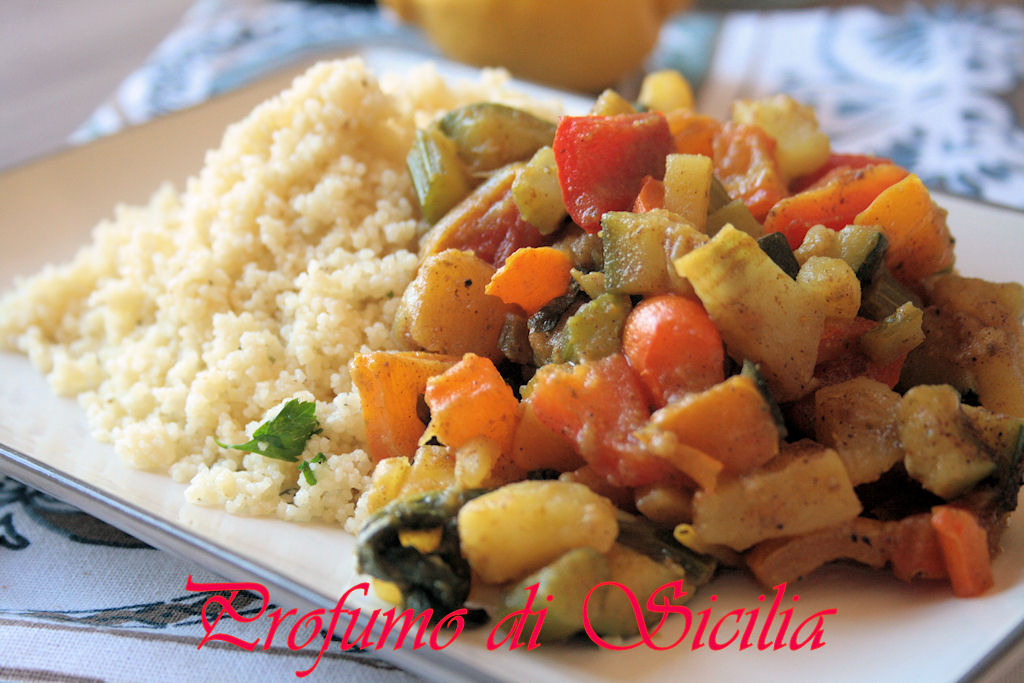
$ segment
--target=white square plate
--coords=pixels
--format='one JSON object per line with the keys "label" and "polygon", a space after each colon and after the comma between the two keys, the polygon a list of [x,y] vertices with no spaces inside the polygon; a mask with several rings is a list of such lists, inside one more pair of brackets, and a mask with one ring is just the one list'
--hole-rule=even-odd
{"label": "white square plate", "polygon": [[[1016,513],[1004,538],[1004,550],[994,563],[995,587],[983,596],[968,600],[953,599],[946,585],[900,583],[889,575],[847,566],[830,567],[788,588],[784,607],[794,607],[793,624],[819,610],[838,610],[824,619],[824,645],[816,650],[739,650],[738,643],[721,650],[691,649],[692,633],[679,646],[660,653],[643,646],[615,653],[584,644],[546,645],[530,652],[485,649],[486,630],[465,633],[441,652],[383,649],[379,654],[420,675],[440,680],[491,678],[505,680],[807,680],[940,681],[999,676],[1021,658],[1024,635],[1024,513]],[[335,526],[290,524],[275,519],[241,518],[184,504],[183,488],[166,477],[129,469],[108,446],[91,440],[82,409],[72,400],[58,399],[22,355],[0,352],[0,471],[67,501],[156,546],[194,561],[231,580],[263,582],[276,602],[330,609],[347,589],[358,583],[353,561],[353,539]],[[217,144],[225,125],[244,116],[256,103],[282,89],[297,70],[293,69],[203,105],[0,174],[0,244],[0,288],[50,262],[63,262],[89,239],[89,230],[119,202],[139,204],[165,179],[179,183],[200,167],[204,150]],[[1024,281],[1024,213],[941,195],[956,240],[960,272],[997,281]],[[742,574],[725,574],[703,589],[689,607],[695,612],[711,607],[712,624],[732,609],[758,607],[764,591]],[[368,47],[358,51],[377,72],[407,68],[421,57],[393,50]],[[457,78],[473,74],[470,68],[441,63],[441,72]],[[673,642],[683,627],[680,620],[667,624],[661,642]],[[570,110],[587,106],[580,99],[555,93]]]}

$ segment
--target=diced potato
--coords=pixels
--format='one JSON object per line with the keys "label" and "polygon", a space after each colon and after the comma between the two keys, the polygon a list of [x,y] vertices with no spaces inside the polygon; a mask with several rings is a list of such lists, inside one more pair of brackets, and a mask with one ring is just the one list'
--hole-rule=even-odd
{"label": "diced potato", "polygon": [[509,307],[496,297],[487,295],[484,291],[495,269],[469,251],[449,249],[425,259],[421,265],[416,277],[404,293],[394,321],[395,336],[410,346],[443,354],[460,355],[469,352],[496,360],[502,357],[497,343]]}
{"label": "diced potato", "polygon": [[815,437],[821,443],[835,449],[846,468],[853,485],[875,481],[904,457],[898,439],[898,419],[899,395],[883,383],[861,376],[845,382],[819,389],[815,395]]}
{"label": "diced potato", "polygon": [[786,445],[777,457],[762,467],[732,480],[720,483],[714,492],[700,491],[694,497],[694,527],[703,541],[727,546],[735,550],[743,550],[763,540],[805,533],[853,519],[861,512],[861,506],[842,462],[835,450],[810,441]]}
{"label": "diced potato", "polygon": [[930,283],[927,297],[929,305],[922,324],[926,341],[908,356],[905,372],[906,379],[911,383],[953,384],[959,391],[975,390],[984,408],[1024,419],[1024,333],[1019,322],[1024,311],[1024,287],[1017,283],[995,283],[950,274],[940,276]]}
{"label": "diced potato", "polygon": [[855,317],[860,307],[861,293],[860,283],[851,267],[843,259],[821,256],[812,256],[803,263],[796,280],[803,285],[806,291],[814,293],[821,301],[827,317],[851,319]]}
{"label": "diced potato", "polygon": [[423,446],[418,449],[411,463],[407,457],[393,457],[379,461],[374,470],[370,487],[363,495],[367,500],[367,512],[372,514],[392,501],[431,491],[442,490],[453,486],[455,482],[455,462],[447,448],[439,446]]}
{"label": "diced potato", "polygon": [[669,154],[666,160],[666,167],[664,179],[665,191],[665,209],[678,215],[700,232],[706,232],[706,226],[713,170],[712,160],[707,156],[696,154]]}
{"label": "diced potato", "polygon": [[472,568],[485,583],[500,583],[519,578],[548,564],[571,549],[589,547],[603,553],[610,549],[618,533],[618,524],[614,507],[608,499],[599,496],[583,485],[556,481],[525,481],[508,485],[474,499],[463,506],[457,516],[461,549]]}
{"label": "diced potato", "polygon": [[684,76],[678,71],[670,69],[649,72],[642,80],[638,101],[641,106],[650,111],[668,112],[679,109],[693,110],[694,104],[694,98],[691,86]]}
{"label": "diced potato", "polygon": [[836,258],[841,256],[839,240],[837,232],[822,225],[815,225],[809,229],[802,243],[794,252],[794,256],[801,267],[810,258],[815,256]]}
{"label": "diced potato", "polygon": [[516,176],[511,187],[512,197],[524,220],[535,226],[543,234],[550,234],[559,227],[567,214],[561,192],[553,150],[549,145],[539,149]]}
{"label": "diced potato", "polygon": [[780,170],[788,180],[817,170],[828,158],[831,151],[829,137],[819,129],[817,119],[813,109],[796,101],[788,95],[781,94],[773,97],[757,100],[739,100],[733,104],[732,119],[739,123],[757,125],[777,141],[776,156]]}
{"label": "diced potato", "polygon": [[946,385],[918,385],[907,391],[900,404],[899,417],[899,437],[905,451],[904,463],[908,474],[919,481],[924,488],[948,500],[956,497],[996,470],[996,463],[973,434],[966,416],[960,407],[959,395],[953,387]]}
{"label": "diced potato", "polygon": [[480,488],[493,488],[524,479],[526,472],[515,464],[508,455],[503,454],[498,444],[486,437],[476,437],[455,450],[455,478],[458,487],[463,489]]}
{"label": "diced potato", "polygon": [[720,332],[730,354],[738,360],[749,360],[758,364],[777,400],[786,401],[798,398],[811,389],[819,342],[824,328],[825,311],[819,298],[784,273],[761,249],[752,237],[726,225],[706,244],[675,261],[676,272],[688,279]]}
{"label": "diced potato", "polygon": [[693,491],[662,483],[656,483],[640,487],[635,490],[635,502],[637,510],[646,518],[663,525],[671,526],[690,521],[692,517]]}
{"label": "diced potato", "polygon": [[382,508],[390,502],[399,498],[407,477],[412,467],[410,459],[406,457],[390,457],[378,461],[374,469],[370,486],[362,495],[366,500],[366,511],[371,514]]}
{"label": "diced potato", "polygon": [[599,95],[591,109],[591,114],[602,116],[610,116],[624,114],[632,114],[636,113],[635,107],[619,93],[611,89],[606,89]]}

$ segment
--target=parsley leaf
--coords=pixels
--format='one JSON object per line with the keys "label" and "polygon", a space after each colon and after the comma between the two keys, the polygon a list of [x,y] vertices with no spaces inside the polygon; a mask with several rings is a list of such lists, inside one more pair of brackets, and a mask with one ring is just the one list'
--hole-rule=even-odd
{"label": "parsley leaf", "polygon": [[317,481],[315,474],[312,470],[308,461],[301,461],[298,466],[298,470],[301,472],[307,483],[310,487],[316,485]]}
{"label": "parsley leaf", "polygon": [[247,443],[231,445],[224,444],[215,439],[218,446],[259,454],[269,458],[293,462],[297,462],[311,436],[320,432],[319,423],[315,415],[315,403],[293,399],[286,403],[277,416],[261,425],[254,431],[252,439]]}

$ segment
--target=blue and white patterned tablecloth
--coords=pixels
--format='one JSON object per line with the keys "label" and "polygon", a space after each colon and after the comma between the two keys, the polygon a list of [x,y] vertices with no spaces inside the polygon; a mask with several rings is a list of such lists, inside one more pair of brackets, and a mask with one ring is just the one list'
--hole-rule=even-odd
{"label": "blue and white patterned tablecloth", "polygon": [[[892,3],[887,12],[866,6],[730,13],[700,12],[676,16],[668,23],[649,65],[681,67],[699,87],[700,109],[724,117],[732,99],[785,91],[816,106],[822,125],[840,151],[864,151],[890,157],[918,173],[931,187],[1024,209],[1024,7],[1019,2],[997,5]],[[252,653],[225,645],[196,649],[203,632],[199,613],[204,599],[185,589],[186,576],[207,583],[221,580],[183,560],[146,546],[87,515],[9,479],[0,478],[0,680],[289,680],[312,663],[316,653],[276,647]],[[372,41],[407,45],[430,52],[422,37],[372,8],[323,3],[198,0],[178,27],[74,136],[78,143],[195,103],[260,77],[270,69],[311,53]],[[394,680],[409,677],[369,655],[338,652],[324,657],[313,675],[322,679]]]}

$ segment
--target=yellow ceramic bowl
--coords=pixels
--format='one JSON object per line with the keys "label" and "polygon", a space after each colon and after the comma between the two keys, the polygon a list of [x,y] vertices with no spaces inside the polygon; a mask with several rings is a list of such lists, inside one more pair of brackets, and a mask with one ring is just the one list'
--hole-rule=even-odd
{"label": "yellow ceramic bowl", "polygon": [[456,60],[479,66],[503,66],[519,77],[581,91],[596,91],[614,84],[640,67],[655,44],[663,21],[670,14],[688,7],[693,0],[381,0],[405,20],[418,25],[444,54]]}

